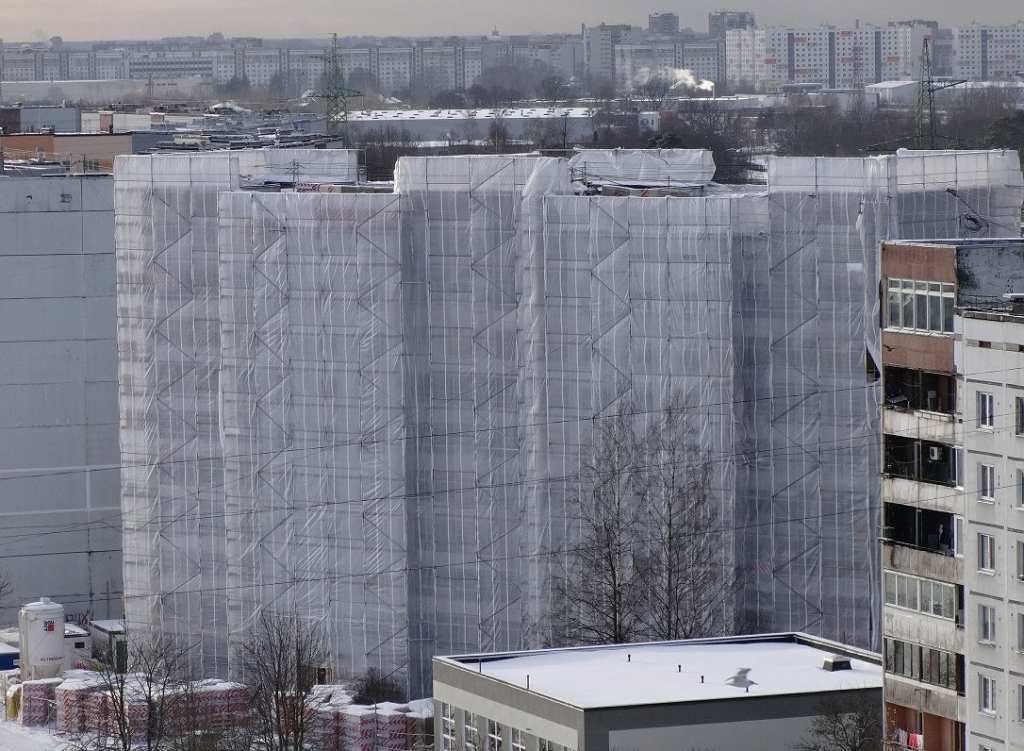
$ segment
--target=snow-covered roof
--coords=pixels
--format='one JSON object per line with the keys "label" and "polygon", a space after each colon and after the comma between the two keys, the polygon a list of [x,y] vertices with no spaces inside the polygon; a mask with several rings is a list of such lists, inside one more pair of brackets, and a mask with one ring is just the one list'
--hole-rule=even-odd
{"label": "snow-covered roof", "polygon": [[[816,693],[857,689],[881,689],[883,672],[876,655],[803,635],[777,635],[546,650],[498,655],[472,655],[439,659],[525,689],[529,680],[529,691],[584,709],[745,698],[757,696]],[[851,669],[831,672],[823,669],[824,659],[835,652],[858,655],[850,659]],[[729,682],[743,671],[751,683],[748,688],[743,680]]]}
{"label": "snow-covered roof", "polygon": [[521,107],[501,109],[443,109],[407,110],[403,109],[385,110],[350,111],[348,115],[348,122],[382,121],[380,122],[463,120],[485,120],[499,118],[507,120],[524,119],[552,119],[566,117],[572,119],[593,117],[594,111],[584,107],[557,107],[551,108],[539,106],[537,107]]}

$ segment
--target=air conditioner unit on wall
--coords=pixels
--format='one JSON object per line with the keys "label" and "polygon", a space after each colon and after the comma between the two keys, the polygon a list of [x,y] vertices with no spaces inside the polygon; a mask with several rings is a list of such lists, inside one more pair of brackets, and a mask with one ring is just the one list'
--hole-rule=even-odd
{"label": "air conditioner unit on wall", "polygon": [[939,461],[942,459],[943,455],[942,447],[938,446],[930,446],[928,449],[928,457],[930,461]]}

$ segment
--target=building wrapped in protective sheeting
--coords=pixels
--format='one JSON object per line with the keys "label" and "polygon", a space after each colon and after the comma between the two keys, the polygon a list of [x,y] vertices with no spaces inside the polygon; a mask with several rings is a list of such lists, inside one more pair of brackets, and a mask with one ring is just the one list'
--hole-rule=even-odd
{"label": "building wrapped in protective sheeting", "polygon": [[[574,480],[593,449],[595,422],[630,405],[641,415],[655,415],[678,395],[688,429],[713,466],[710,496],[725,534],[720,563],[741,579],[733,615],[749,628],[800,629],[868,646],[877,641],[878,418],[877,241],[909,233],[1005,235],[1019,218],[1022,178],[1011,152],[908,154],[866,159],[774,160],[767,189],[709,189],[704,197],[599,197],[574,194],[566,161],[530,156],[401,159],[393,195],[241,192],[231,155],[120,159],[116,179],[122,399],[125,503],[126,612],[130,624],[199,636],[206,671],[237,670],[246,632],[260,609],[296,613],[326,626],[336,669],[360,674],[368,665],[402,673],[414,694],[428,693],[430,656],[443,652],[512,649],[544,643],[552,582],[575,541]],[[629,161],[605,156],[619,180],[630,181]],[[672,152],[659,152],[656,168],[671,173]],[[679,165],[702,164],[683,151]]]}

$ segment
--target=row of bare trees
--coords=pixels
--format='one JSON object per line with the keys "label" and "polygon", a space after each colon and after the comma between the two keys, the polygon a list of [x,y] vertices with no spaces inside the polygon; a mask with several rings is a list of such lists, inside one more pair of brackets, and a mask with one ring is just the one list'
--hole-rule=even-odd
{"label": "row of bare trees", "polygon": [[640,413],[630,407],[613,416],[595,421],[593,462],[586,467],[579,480],[580,494],[576,500],[578,540],[570,551],[565,572],[553,581],[552,636],[558,644],[622,643],[646,639],[681,639],[722,633],[729,629],[727,610],[735,588],[723,549],[724,536],[712,496],[712,465],[709,455],[699,447],[690,419],[694,414],[676,398],[668,409],[653,415]]}

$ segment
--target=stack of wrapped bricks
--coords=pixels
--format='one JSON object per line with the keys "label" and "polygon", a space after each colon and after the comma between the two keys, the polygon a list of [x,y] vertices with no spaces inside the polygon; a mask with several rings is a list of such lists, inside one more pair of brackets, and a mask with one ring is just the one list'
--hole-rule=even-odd
{"label": "stack of wrapped bricks", "polygon": [[22,682],[21,702],[18,717],[19,723],[26,726],[39,726],[48,724],[52,710],[55,705],[55,690],[63,679],[57,678],[26,681]]}
{"label": "stack of wrapped bricks", "polygon": [[[99,688],[96,682],[85,679],[66,680],[55,688],[57,731],[65,733],[82,733],[94,728],[98,719],[93,720],[97,702],[95,696]],[[104,706],[99,709],[105,714],[107,708]]]}
{"label": "stack of wrapped bricks", "polygon": [[342,709],[342,745],[343,751],[375,751],[377,726],[376,721],[376,714],[373,708],[362,706],[349,706]]}
{"label": "stack of wrapped bricks", "polygon": [[376,706],[377,730],[377,747],[386,751],[404,751],[409,748],[406,721],[406,714],[409,708],[405,705],[380,704]]}
{"label": "stack of wrapped bricks", "polygon": [[202,681],[196,689],[197,708],[200,714],[202,726],[212,730],[223,731],[237,725],[248,711],[249,691],[245,685],[237,683],[216,680]]}

